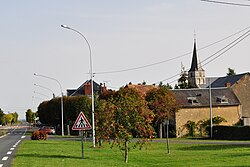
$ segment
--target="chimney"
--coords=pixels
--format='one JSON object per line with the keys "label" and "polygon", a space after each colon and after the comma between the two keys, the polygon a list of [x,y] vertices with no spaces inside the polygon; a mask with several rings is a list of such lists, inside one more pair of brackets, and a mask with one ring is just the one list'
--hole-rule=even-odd
{"label": "chimney", "polygon": [[231,87],[231,85],[228,81],[225,85],[227,88]]}
{"label": "chimney", "polygon": [[84,86],[84,94],[87,95],[91,95],[91,83],[89,80]]}
{"label": "chimney", "polygon": [[102,88],[102,92],[105,93],[107,91],[106,84],[104,83]]}

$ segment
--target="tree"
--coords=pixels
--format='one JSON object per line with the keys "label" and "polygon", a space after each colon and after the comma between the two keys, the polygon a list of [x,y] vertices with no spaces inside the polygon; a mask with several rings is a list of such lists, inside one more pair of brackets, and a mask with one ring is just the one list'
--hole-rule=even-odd
{"label": "tree", "polygon": [[5,114],[4,116],[4,120],[5,124],[11,124],[13,117],[13,115],[9,113],[10,114]]}
{"label": "tree", "polygon": [[178,88],[183,89],[188,89],[189,88],[188,79],[188,75],[186,71],[185,70],[181,72],[180,77],[178,80]]}
{"label": "tree", "polygon": [[172,93],[167,89],[163,87],[159,87],[151,90],[146,94],[146,98],[145,98],[148,103],[148,105],[149,109],[153,111],[155,115],[155,122],[158,127],[159,125],[159,130],[158,135],[159,133],[160,138],[162,138],[162,125],[165,121],[167,124],[167,139],[168,153],[170,153],[168,136],[169,120],[174,117],[174,112],[178,110],[177,109],[176,101]]}
{"label": "tree", "polygon": [[[169,119],[172,118],[173,114],[176,110],[177,108],[176,101],[172,93],[167,89],[163,87],[159,87],[151,90],[148,92],[147,93],[145,98],[148,103],[148,105],[149,109],[153,111],[155,115],[155,123],[159,125],[163,123],[165,119]],[[162,136],[161,132],[159,132],[159,135]],[[159,130],[162,131],[162,129]]]}
{"label": "tree", "polygon": [[161,81],[159,84],[159,87],[162,87],[168,89],[172,89],[172,86],[168,83],[164,85]]}
{"label": "tree", "polygon": [[35,116],[31,109],[28,109],[26,112],[26,121],[30,123],[33,123],[34,121],[34,117],[35,119],[34,115]]}
{"label": "tree", "polygon": [[[74,123],[76,119],[80,112],[83,112],[87,119],[90,120],[91,116],[91,99],[87,96],[71,96],[69,97],[63,97],[64,105],[64,124],[71,126],[73,126]],[[38,107],[38,111],[37,111],[39,118],[40,122],[44,124],[48,124],[54,126],[58,126],[57,129],[58,133],[60,131],[61,121],[62,117],[61,116],[61,98],[54,98],[50,100],[42,102]]]}
{"label": "tree", "polygon": [[228,68],[228,71],[227,76],[236,75],[236,73],[234,69],[230,68]]}
{"label": "tree", "polygon": [[96,122],[97,135],[98,137],[108,141],[112,141],[112,147],[116,144],[124,154],[124,159],[127,164],[128,160],[128,155],[130,147],[129,146],[130,141],[134,136],[141,139],[133,146],[140,145],[142,147],[145,142],[152,138],[154,133],[154,129],[151,125],[151,123],[154,118],[153,112],[148,109],[145,101],[139,94],[135,89],[126,87],[121,89],[106,98],[108,99],[103,100],[100,106],[96,112],[97,124]]}
{"label": "tree", "polygon": [[4,124],[4,115],[5,115],[1,108],[0,109],[0,125]]}
{"label": "tree", "polygon": [[13,114],[12,112],[13,120],[12,118],[12,123],[17,123],[18,121],[18,115],[15,111]]}

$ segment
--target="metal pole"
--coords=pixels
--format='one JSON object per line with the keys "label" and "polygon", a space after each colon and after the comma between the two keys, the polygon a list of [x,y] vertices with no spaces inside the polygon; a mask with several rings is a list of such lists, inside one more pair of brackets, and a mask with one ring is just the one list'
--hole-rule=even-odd
{"label": "metal pole", "polygon": [[213,137],[212,132],[212,128],[213,124],[212,119],[213,116],[212,111],[212,102],[211,89],[211,81],[210,80],[212,79],[209,79],[209,92],[210,106],[210,138],[212,138]]}
{"label": "metal pole", "polygon": [[59,85],[60,86],[61,96],[61,131],[63,137],[64,135],[64,128],[63,115],[64,111],[63,113],[63,96],[62,87],[60,83],[57,79],[43,75],[34,73],[35,76],[43,77],[49,79],[56,81]]}
{"label": "metal pole", "polygon": [[81,140],[82,154],[82,159],[84,159],[84,132],[85,131],[81,130],[81,136],[82,134]]}
{"label": "metal pole", "polygon": [[170,154],[170,150],[169,137],[169,117],[167,120],[167,132],[166,136],[167,140],[167,148],[168,154]]}
{"label": "metal pole", "polygon": [[83,38],[86,42],[88,46],[90,59],[90,67],[91,83],[91,95],[92,111],[92,144],[94,148],[95,146],[95,125],[94,110],[94,95],[93,86],[94,88],[93,83],[93,71],[92,56],[91,48],[89,43],[87,39],[81,32],[70,27],[66,25],[61,25],[62,28],[65,28],[73,31],[77,33],[83,37]]}

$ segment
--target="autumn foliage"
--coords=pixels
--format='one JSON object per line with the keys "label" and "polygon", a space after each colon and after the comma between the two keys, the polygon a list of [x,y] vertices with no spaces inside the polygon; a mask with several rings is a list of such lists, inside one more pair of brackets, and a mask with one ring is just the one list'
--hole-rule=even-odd
{"label": "autumn foliage", "polygon": [[38,131],[34,131],[31,136],[31,139],[34,140],[47,140],[48,138],[48,134],[46,132],[37,130]]}
{"label": "autumn foliage", "polygon": [[112,146],[116,145],[122,150],[124,150],[124,154],[125,162],[129,161],[128,160],[129,141],[134,137],[141,139],[137,143],[141,146],[149,139],[153,138],[154,134],[154,130],[150,123],[154,120],[154,115],[152,111],[148,109],[146,102],[138,93],[135,89],[125,87],[116,92],[111,95],[106,96],[109,98],[103,98],[106,100],[102,100],[96,111],[96,123],[97,139],[105,140],[111,142]]}

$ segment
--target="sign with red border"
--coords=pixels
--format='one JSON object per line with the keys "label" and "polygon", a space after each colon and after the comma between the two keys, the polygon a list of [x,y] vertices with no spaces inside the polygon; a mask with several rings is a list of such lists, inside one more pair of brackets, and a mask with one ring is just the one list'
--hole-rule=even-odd
{"label": "sign with red border", "polygon": [[92,128],[85,116],[82,112],[80,112],[72,128],[72,130],[90,130]]}

